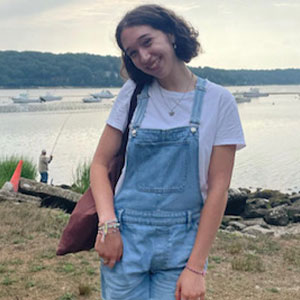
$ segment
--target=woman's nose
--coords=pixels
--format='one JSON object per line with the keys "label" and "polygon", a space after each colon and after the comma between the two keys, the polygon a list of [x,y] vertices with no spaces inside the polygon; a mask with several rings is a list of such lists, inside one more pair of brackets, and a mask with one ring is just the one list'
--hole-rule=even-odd
{"label": "woman's nose", "polygon": [[145,63],[149,60],[150,56],[149,52],[147,50],[143,49],[141,49],[139,55],[140,53],[140,59],[142,63]]}

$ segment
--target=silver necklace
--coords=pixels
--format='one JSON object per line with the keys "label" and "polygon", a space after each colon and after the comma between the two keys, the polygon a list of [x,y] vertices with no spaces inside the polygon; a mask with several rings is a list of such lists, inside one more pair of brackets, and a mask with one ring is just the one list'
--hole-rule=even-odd
{"label": "silver necklace", "polygon": [[193,73],[191,73],[191,81],[188,81],[188,85],[185,91],[180,99],[177,99],[177,100],[173,106],[174,107],[170,107],[167,99],[163,96],[162,89],[159,83],[159,88],[160,94],[165,103],[168,108],[168,112],[169,116],[173,116],[175,115],[175,111],[176,109],[185,97],[189,89],[191,84],[193,81]]}

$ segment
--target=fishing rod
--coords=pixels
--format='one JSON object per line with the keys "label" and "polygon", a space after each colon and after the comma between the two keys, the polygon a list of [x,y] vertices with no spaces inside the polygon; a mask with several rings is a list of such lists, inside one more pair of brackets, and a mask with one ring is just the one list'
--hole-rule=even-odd
{"label": "fishing rod", "polygon": [[68,119],[70,118],[71,114],[71,112],[64,121],[57,136],[51,151],[51,155],[52,157],[55,148],[57,144],[59,138],[65,126],[65,123],[66,125]]}

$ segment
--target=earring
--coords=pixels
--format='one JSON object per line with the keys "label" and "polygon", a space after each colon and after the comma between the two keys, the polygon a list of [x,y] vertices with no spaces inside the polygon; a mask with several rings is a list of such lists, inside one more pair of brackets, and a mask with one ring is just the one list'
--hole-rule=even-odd
{"label": "earring", "polygon": [[175,42],[173,44],[173,49],[176,50],[177,48],[177,46]]}

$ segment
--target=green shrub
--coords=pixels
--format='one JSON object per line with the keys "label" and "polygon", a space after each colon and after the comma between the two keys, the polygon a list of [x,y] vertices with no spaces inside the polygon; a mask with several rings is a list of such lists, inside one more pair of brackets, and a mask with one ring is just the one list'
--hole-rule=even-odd
{"label": "green shrub", "polygon": [[37,170],[36,164],[31,161],[30,159],[20,156],[13,156],[15,155],[8,157],[0,158],[0,189],[4,184],[5,182],[10,181],[11,178],[20,160],[24,160],[23,161],[21,176],[22,177],[30,179],[34,179],[36,178],[38,173]]}
{"label": "green shrub", "polygon": [[79,290],[79,295],[82,296],[88,296],[90,295],[92,291],[92,287],[91,286],[87,284],[81,284],[83,283],[79,284],[78,288]]}
{"label": "green shrub", "polygon": [[75,296],[71,293],[68,292],[66,293],[59,298],[59,300],[74,300],[75,298]]}
{"label": "green shrub", "polygon": [[300,265],[300,248],[297,249],[293,248],[288,248],[284,250],[283,255],[284,261],[289,264],[293,266],[299,267]]}
{"label": "green shrub", "polygon": [[251,254],[244,254],[246,255],[234,257],[231,263],[232,269],[237,271],[254,272],[264,272],[265,270],[262,259],[259,256]]}
{"label": "green shrub", "polygon": [[77,167],[75,174],[73,174],[73,179],[74,183],[72,185],[72,190],[79,193],[83,194],[88,188],[90,184],[90,167],[91,163],[89,162],[82,162],[84,163],[80,163]]}

